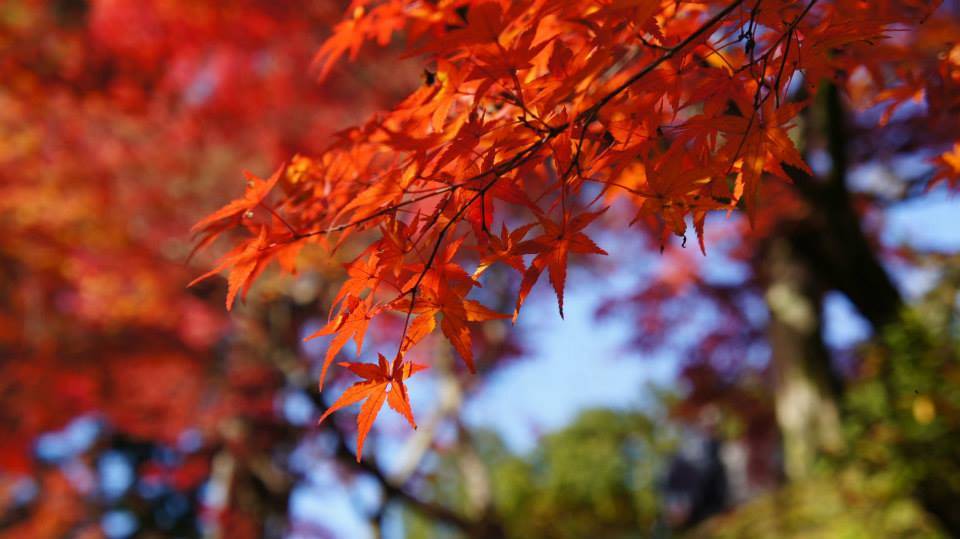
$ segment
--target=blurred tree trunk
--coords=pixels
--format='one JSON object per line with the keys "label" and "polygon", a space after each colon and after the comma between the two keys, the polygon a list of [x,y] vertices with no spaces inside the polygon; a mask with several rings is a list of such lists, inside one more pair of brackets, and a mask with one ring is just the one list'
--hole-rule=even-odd
{"label": "blurred tree trunk", "polygon": [[837,381],[831,369],[829,354],[822,339],[822,291],[815,272],[796,248],[793,235],[801,232],[793,230],[774,237],[765,251],[763,263],[766,280],[765,298],[770,314],[768,333],[774,376],[775,410],[782,437],[785,475],[791,480],[802,479],[810,472],[815,456],[821,451],[837,452],[843,445],[839,419]]}
{"label": "blurred tree trunk", "polygon": [[805,140],[806,148],[820,147],[829,158],[830,170],[823,178],[815,178],[799,170],[784,166],[794,181],[794,187],[810,208],[802,219],[782,223],[761,252],[760,268],[765,282],[764,296],[770,312],[769,339],[775,383],[775,409],[783,440],[785,474],[791,481],[808,475],[818,452],[834,453],[843,450],[839,403],[843,388],[842,381],[832,368],[830,355],[823,340],[823,297],[828,290],[836,290],[844,294],[876,332],[896,317],[902,301],[899,294],[877,257],[875,248],[860,227],[860,219],[847,186],[848,164],[845,113],[837,88],[831,84],[821,88],[810,111]]}

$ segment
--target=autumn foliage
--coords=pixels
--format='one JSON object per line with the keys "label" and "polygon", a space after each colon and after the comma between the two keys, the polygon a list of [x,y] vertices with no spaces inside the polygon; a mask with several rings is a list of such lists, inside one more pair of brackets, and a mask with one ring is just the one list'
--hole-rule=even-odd
{"label": "autumn foliage", "polygon": [[[223,344],[232,324],[209,285],[187,289],[184,285],[210,265],[209,253],[191,254],[190,225],[223,202],[223,194],[242,184],[237,170],[275,162],[295,152],[319,152],[333,129],[357,121],[369,110],[396,101],[395,90],[417,75],[395,76],[375,92],[357,92],[358,82],[340,77],[321,87],[304,70],[322,40],[316,29],[329,27],[340,17],[340,6],[322,2],[308,8],[269,1],[234,2],[227,10],[221,2],[113,0],[11,0],[0,7],[0,236],[0,419],[4,426],[0,447],[0,537],[64,537],[100,527],[90,504],[89,483],[77,483],[38,449],[44,437],[78,424],[97,425],[96,445],[82,456],[92,467],[100,455],[161,446],[180,453],[175,464],[153,453],[134,461],[136,475],[152,485],[192,494],[211,476],[211,455],[225,447],[253,448],[221,425],[251,422],[261,425],[256,438],[266,446],[277,441],[265,425],[276,423],[275,399],[284,382],[275,368]],[[209,511],[229,535],[232,524],[249,517],[227,507]],[[182,453],[177,444],[190,432],[201,441]],[[17,495],[26,480],[35,480],[35,496]]]}
{"label": "autumn foliage", "polygon": [[[924,103],[924,144],[936,172],[927,180],[957,186],[960,175],[955,127],[960,95],[960,51],[954,22],[932,16],[938,2],[853,0],[790,2],[774,0],[689,3],[653,0],[591,2],[560,0],[414,2],[391,0],[380,2],[354,1],[312,61],[316,75],[323,80],[366,47],[403,38],[407,52],[423,59],[423,84],[394,107],[336,135],[336,140],[320,152],[292,156],[268,180],[249,175],[245,194],[195,225],[201,247],[228,235],[233,247],[209,276],[225,270],[228,280],[227,308],[244,295],[272,260],[293,273],[300,250],[311,244],[330,254],[349,247],[357,251],[321,334],[332,336],[319,382],[350,340],[360,355],[370,324],[389,317],[400,321],[392,350],[374,363],[342,363],[360,378],[326,413],[366,398],[358,419],[358,459],[366,434],[384,401],[413,423],[404,379],[421,367],[411,362],[418,345],[439,329],[471,371],[475,369],[471,327],[486,320],[518,316],[527,296],[546,272],[562,317],[568,265],[581,257],[607,254],[591,237],[590,224],[607,219],[609,206],[628,207],[629,223],[650,231],[661,251],[676,235],[685,245],[690,225],[703,251],[705,218],[709,212],[744,212],[757,227],[768,216],[797,208],[765,204],[770,186],[809,180],[813,174],[796,143],[804,112],[824,84],[835,85],[859,110],[876,109],[872,125],[883,126],[912,103]],[[485,306],[481,289],[494,269],[515,272],[515,312],[504,314]]]}

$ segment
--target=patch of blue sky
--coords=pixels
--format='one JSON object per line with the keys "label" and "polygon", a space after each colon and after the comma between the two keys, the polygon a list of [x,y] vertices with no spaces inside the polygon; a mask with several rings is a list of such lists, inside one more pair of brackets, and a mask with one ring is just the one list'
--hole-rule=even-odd
{"label": "patch of blue sky", "polygon": [[97,418],[90,415],[83,415],[70,422],[63,429],[41,435],[36,441],[35,450],[40,459],[55,462],[70,458],[83,452],[91,446],[100,432],[100,423]]}
{"label": "patch of blue sky", "polygon": [[128,457],[119,452],[113,451],[108,451],[101,456],[96,464],[99,477],[99,487],[107,499],[116,499],[123,495],[134,483],[135,477],[132,465]]}
{"label": "patch of blue sky", "polygon": [[[294,530],[299,528],[324,530],[330,536],[340,538],[365,539],[374,537],[368,522],[361,512],[352,496],[344,495],[344,486],[338,484],[324,488],[314,484],[301,484],[294,489],[290,497],[290,513]],[[302,535],[313,537],[318,535]],[[293,536],[297,536],[296,531]]]}
{"label": "patch of blue sky", "polygon": [[623,408],[641,405],[644,384],[651,383],[667,384],[674,375],[673,358],[664,353],[642,358],[634,353],[625,353],[625,341],[632,332],[628,322],[611,318],[598,320],[595,313],[602,300],[623,282],[617,277],[606,279],[587,278],[582,272],[572,271],[570,275],[565,301],[565,320],[559,317],[553,290],[543,282],[535,288],[518,321],[516,330],[522,333],[528,356],[493,373],[482,388],[466,405],[464,415],[469,425],[493,429],[501,435],[513,451],[524,452],[535,447],[539,435],[562,427],[584,409],[595,407]]}
{"label": "patch of blue sky", "polygon": [[138,525],[136,517],[128,511],[118,510],[105,512],[100,523],[105,536],[110,539],[124,539],[132,536],[137,529]]}
{"label": "patch of blue sky", "polygon": [[883,241],[889,245],[908,244],[916,248],[946,252],[952,252],[960,249],[960,197],[942,188],[937,188],[928,194],[896,205],[886,212],[886,224],[882,237]]}

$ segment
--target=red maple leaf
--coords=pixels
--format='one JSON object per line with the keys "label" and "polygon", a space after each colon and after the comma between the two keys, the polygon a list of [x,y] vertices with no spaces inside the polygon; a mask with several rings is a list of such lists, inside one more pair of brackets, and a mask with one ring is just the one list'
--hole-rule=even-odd
{"label": "red maple leaf", "polygon": [[232,219],[242,215],[258,206],[266,197],[279,180],[287,165],[283,164],[273,174],[269,179],[264,180],[247,171],[243,172],[247,180],[247,188],[242,198],[233,200],[215,212],[207,216],[192,227],[192,231],[197,232],[204,231],[218,233],[220,227],[212,226],[221,221]]}
{"label": "red maple leaf", "polygon": [[543,216],[539,216],[545,232],[540,236],[522,244],[520,250],[529,254],[537,254],[523,276],[514,315],[515,320],[522,304],[544,269],[547,269],[558,300],[559,313],[563,318],[563,300],[568,258],[571,253],[584,254],[596,254],[607,255],[606,251],[597,246],[592,240],[581,231],[605,211],[605,209],[597,212],[584,213],[567,220],[566,225],[556,223]]}
{"label": "red maple leaf", "polygon": [[335,403],[328,408],[318,421],[320,423],[335,411],[364,400],[357,418],[358,431],[356,456],[359,463],[365,439],[384,402],[406,419],[415,430],[417,428],[410,405],[409,396],[403,380],[428,367],[410,362],[403,362],[399,355],[390,367],[384,355],[378,354],[378,365],[367,363],[343,362],[339,366],[345,367],[365,380],[354,384],[345,391]]}

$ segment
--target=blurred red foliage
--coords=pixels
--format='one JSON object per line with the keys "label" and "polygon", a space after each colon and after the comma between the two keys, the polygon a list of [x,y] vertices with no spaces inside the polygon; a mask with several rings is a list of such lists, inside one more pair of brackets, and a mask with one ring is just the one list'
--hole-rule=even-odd
{"label": "blurred red foliage", "polygon": [[[95,418],[100,428],[94,452],[145,444],[176,449],[186,433],[194,432],[199,440],[177,463],[163,463],[150,456],[142,462],[144,478],[154,471],[176,490],[193,491],[209,476],[210,452],[224,444],[247,445],[234,426],[238,418],[282,423],[277,401],[285,381],[273,363],[242,358],[252,352],[238,352],[215,285],[189,291],[185,285],[209,260],[190,261],[190,225],[245,182],[240,169],[265,169],[295,153],[319,151],[335,129],[356,121],[372,109],[389,105],[419,80],[401,61],[385,67],[368,66],[319,85],[308,67],[324,33],[340,16],[344,5],[334,1],[303,4],[262,0],[231,2],[184,0],[13,0],[0,9],[0,249],[0,425],[0,478],[11,485],[16,477],[34,477],[39,494],[28,504],[14,497],[0,499],[0,514],[21,523],[2,532],[4,537],[61,537],[84,519],[83,488],[36,457],[35,450],[39,435],[61,429],[80,417]],[[271,435],[265,431],[259,448],[271,446]]]}

